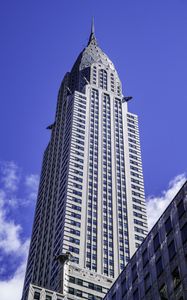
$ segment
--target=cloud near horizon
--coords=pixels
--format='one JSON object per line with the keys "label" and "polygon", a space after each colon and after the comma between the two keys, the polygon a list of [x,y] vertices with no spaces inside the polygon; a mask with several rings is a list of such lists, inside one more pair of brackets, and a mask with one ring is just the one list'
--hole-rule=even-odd
{"label": "cloud near horizon", "polygon": [[187,179],[185,174],[184,173],[177,176],[169,182],[168,188],[160,193],[162,194],[158,196],[148,196],[146,200],[147,204],[147,208],[148,226],[149,230],[151,230],[151,229],[157,221],[164,211],[169,204],[180,189],[186,180]]}
{"label": "cloud near horizon", "polygon": [[[31,204],[36,197],[37,193],[39,177],[35,174],[31,174],[26,176],[23,175],[21,169],[13,162],[0,162],[0,238],[0,259],[1,263],[0,274],[0,300],[8,300],[12,299],[16,300],[20,300],[21,296],[26,264],[29,246],[30,237],[25,237],[22,225],[15,221],[16,209],[20,209],[21,206],[27,206]],[[14,262],[17,266],[13,273],[6,276],[4,274],[8,273],[3,264],[7,259]],[[21,198],[17,195],[20,188],[24,190],[25,197]],[[14,211],[10,214],[11,208]]]}
{"label": "cloud near horizon", "polygon": [[0,286],[1,300],[8,300],[12,299],[16,300],[20,300],[21,298],[22,291],[24,278],[25,274],[26,264],[29,247],[29,239],[22,244],[21,245],[21,251],[22,259],[20,264],[16,270],[15,273],[6,280],[0,280]]}

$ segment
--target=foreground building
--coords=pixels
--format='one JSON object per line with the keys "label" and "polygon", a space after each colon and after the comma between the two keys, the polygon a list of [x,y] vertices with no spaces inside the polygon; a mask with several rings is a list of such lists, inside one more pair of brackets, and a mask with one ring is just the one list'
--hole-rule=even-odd
{"label": "foreground building", "polygon": [[51,138],[44,155],[40,183],[24,287],[22,300],[26,300],[28,296],[29,285],[31,284],[66,295],[68,299],[102,299],[112,284],[146,236],[147,232],[147,223],[138,126],[138,119],[136,115],[128,112],[128,100],[132,97],[124,97],[120,80],[113,64],[104,52],[99,47],[95,37],[94,28],[92,23],[92,29],[87,47],[79,55],[70,73],[66,74],[63,80],[59,91],[56,114],[54,123],[48,127],[51,131]]}
{"label": "foreground building", "polygon": [[124,270],[120,275],[104,299],[105,300],[138,300],[142,299],[149,300],[186,300],[187,298],[187,182],[186,182],[150,232],[145,240],[133,256]]}

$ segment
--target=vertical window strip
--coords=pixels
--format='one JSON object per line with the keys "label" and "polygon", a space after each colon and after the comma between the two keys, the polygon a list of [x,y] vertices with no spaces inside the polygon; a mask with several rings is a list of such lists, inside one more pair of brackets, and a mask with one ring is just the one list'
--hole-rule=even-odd
{"label": "vertical window strip", "polygon": [[107,73],[104,69],[100,69],[99,74],[99,86],[103,89],[107,90]]}
{"label": "vertical window strip", "polygon": [[124,143],[123,138],[122,117],[122,113],[121,102],[117,100],[115,102],[115,125],[116,147],[116,159],[117,181],[117,190],[118,212],[118,222],[120,229],[119,227],[120,245],[119,253],[121,260],[121,265],[120,263],[121,270],[124,268],[127,258],[129,258],[129,246],[127,242],[128,229],[127,226],[127,210],[126,205],[125,182],[125,177],[124,154]]}
{"label": "vertical window strip", "polygon": [[87,231],[87,245],[86,266],[87,268],[94,271],[97,271],[97,209],[98,211],[97,202],[98,178],[98,173],[97,169],[98,163],[98,122],[99,110],[98,91],[93,88],[91,96],[91,103],[90,126],[90,131],[89,164],[89,178],[88,182],[89,188],[88,200],[87,223],[88,224]]}
{"label": "vertical window strip", "polygon": [[108,95],[104,95],[103,100],[103,209],[104,229],[103,244],[104,242],[103,255],[104,259],[103,260],[103,270],[104,274],[113,277],[114,275],[113,247],[113,230],[112,221],[113,217],[112,204],[112,176],[111,171],[112,167],[111,152],[111,126],[110,115],[111,117],[110,110],[110,98]]}

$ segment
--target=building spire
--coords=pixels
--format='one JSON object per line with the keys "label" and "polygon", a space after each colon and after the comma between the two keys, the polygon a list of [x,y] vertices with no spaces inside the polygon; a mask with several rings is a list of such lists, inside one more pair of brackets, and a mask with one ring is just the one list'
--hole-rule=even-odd
{"label": "building spire", "polygon": [[91,34],[95,34],[95,30],[94,21],[94,17],[92,17],[91,31]]}
{"label": "building spire", "polygon": [[89,36],[88,46],[93,40],[96,44],[97,42],[96,41],[95,32],[94,17],[92,17],[91,29],[90,38]]}

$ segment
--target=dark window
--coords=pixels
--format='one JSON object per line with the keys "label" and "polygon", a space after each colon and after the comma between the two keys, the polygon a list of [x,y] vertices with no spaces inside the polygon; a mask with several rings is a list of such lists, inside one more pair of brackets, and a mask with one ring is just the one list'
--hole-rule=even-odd
{"label": "dark window", "polygon": [[153,240],[154,250],[155,252],[160,246],[160,244],[159,233],[157,233],[154,238]]}
{"label": "dark window", "polygon": [[171,260],[175,255],[176,253],[174,239],[168,246],[169,259]]}
{"label": "dark window", "polygon": [[102,298],[98,296],[95,296],[91,294],[88,294],[88,300],[102,300]]}
{"label": "dark window", "polygon": [[181,230],[182,241],[184,244],[187,240],[187,223],[185,223]]}
{"label": "dark window", "polygon": [[145,292],[146,292],[150,289],[151,285],[151,278],[149,273],[148,273],[145,278],[144,280],[145,288]]}
{"label": "dark window", "polygon": [[116,293],[112,295],[112,300],[116,300]]}
{"label": "dark window", "polygon": [[81,279],[77,279],[77,284],[81,286],[83,285],[83,280]]}
{"label": "dark window", "polygon": [[142,256],[143,268],[148,262],[148,251],[146,248],[142,254]]}
{"label": "dark window", "polygon": [[88,283],[88,287],[93,290],[94,290],[94,284],[92,283]]}
{"label": "dark window", "polygon": [[161,257],[157,260],[156,264],[157,276],[158,276],[163,272],[163,268],[162,261]]}
{"label": "dark window", "polygon": [[168,300],[167,292],[167,288],[165,284],[160,288],[159,292],[160,294],[160,299],[163,300]]}
{"label": "dark window", "polygon": [[38,292],[34,292],[34,300],[39,300],[40,298],[40,293]]}
{"label": "dark window", "polygon": [[181,200],[181,201],[177,206],[178,214],[179,218],[183,216],[182,215],[186,212],[185,211],[183,200]]}
{"label": "dark window", "polygon": [[75,277],[69,276],[69,282],[74,283],[75,283]]}
{"label": "dark window", "polygon": [[127,292],[127,283],[125,278],[122,282],[122,298]]}
{"label": "dark window", "polygon": [[180,275],[178,267],[172,272],[173,281],[174,289],[177,289],[181,283]]}
{"label": "dark window", "polygon": [[171,218],[170,217],[166,220],[165,224],[165,228],[166,234],[167,235],[172,231],[172,227]]}
{"label": "dark window", "polygon": [[70,233],[80,236],[80,231],[78,230],[73,229],[75,228],[70,228]]}
{"label": "dark window", "polygon": [[136,279],[138,275],[137,274],[137,268],[136,263],[132,268],[132,281],[134,282]]}
{"label": "dark window", "polygon": [[102,286],[96,285],[95,286],[95,290],[99,292],[102,292]]}
{"label": "dark window", "polygon": [[82,291],[78,290],[76,292],[76,296],[82,297]]}
{"label": "dark window", "polygon": [[75,247],[69,246],[69,251],[73,252],[77,254],[79,254],[79,249]]}
{"label": "dark window", "polygon": [[74,296],[75,292],[74,288],[69,287],[69,292],[68,290],[69,294],[73,294]]}
{"label": "dark window", "polygon": [[133,300],[139,300],[139,292],[137,288],[133,294]]}
{"label": "dark window", "polygon": [[80,240],[78,239],[72,238],[74,237],[69,237],[69,241],[72,243],[74,243],[78,245],[80,244]]}

